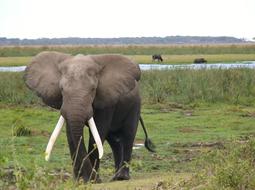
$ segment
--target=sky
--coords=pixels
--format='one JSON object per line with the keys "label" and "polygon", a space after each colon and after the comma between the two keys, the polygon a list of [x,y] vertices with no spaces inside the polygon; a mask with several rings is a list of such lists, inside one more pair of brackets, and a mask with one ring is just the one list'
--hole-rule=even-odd
{"label": "sky", "polygon": [[0,37],[28,39],[43,38],[78,37],[97,37],[101,38],[122,37],[160,37],[181,35],[190,36],[230,36],[248,39],[255,37],[255,0],[0,0]]}

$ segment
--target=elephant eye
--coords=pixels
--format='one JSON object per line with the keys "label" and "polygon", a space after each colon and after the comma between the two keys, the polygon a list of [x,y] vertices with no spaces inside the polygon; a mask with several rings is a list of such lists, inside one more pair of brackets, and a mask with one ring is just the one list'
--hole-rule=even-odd
{"label": "elephant eye", "polygon": [[63,90],[63,83],[62,85],[63,81],[60,81],[59,88],[62,92]]}
{"label": "elephant eye", "polygon": [[92,87],[91,90],[91,91],[95,91],[96,89],[96,87]]}
{"label": "elephant eye", "polygon": [[91,77],[95,76],[96,73],[94,69],[88,69],[87,72],[88,76]]}

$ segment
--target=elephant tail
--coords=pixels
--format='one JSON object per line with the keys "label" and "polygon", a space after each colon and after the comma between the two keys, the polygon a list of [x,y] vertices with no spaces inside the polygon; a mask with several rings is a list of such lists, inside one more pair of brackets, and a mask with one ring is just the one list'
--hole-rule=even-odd
{"label": "elephant tail", "polygon": [[148,151],[149,150],[151,152],[156,152],[155,148],[156,148],[152,141],[148,138],[147,130],[146,129],[142,118],[141,115],[139,119],[141,124],[141,125],[145,134],[145,140],[144,144]]}

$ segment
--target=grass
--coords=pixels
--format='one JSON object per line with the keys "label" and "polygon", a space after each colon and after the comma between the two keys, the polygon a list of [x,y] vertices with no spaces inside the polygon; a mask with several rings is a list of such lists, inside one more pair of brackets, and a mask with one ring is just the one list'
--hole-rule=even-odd
{"label": "grass", "polygon": [[34,95],[25,85],[23,78],[23,72],[21,73],[13,73],[3,72],[5,73],[0,73],[0,103],[6,103],[18,105],[19,104],[24,104],[28,105],[30,104],[39,103],[40,101],[37,96]]}
{"label": "grass", "polygon": [[249,138],[241,141],[235,141],[230,144],[227,144],[223,150],[214,150],[198,159],[197,166],[199,168],[201,168],[200,172],[192,176],[190,179],[181,181],[176,185],[176,189],[202,189],[211,190],[222,189],[226,190],[245,189],[255,189],[255,169],[254,165],[255,145],[255,138]]}
{"label": "grass", "polygon": [[110,183],[106,183],[93,185],[93,189],[97,190],[108,189],[115,190],[119,190],[120,188],[133,190],[134,189],[139,189],[143,190],[156,189],[161,187],[159,186],[164,186],[163,182],[166,181],[179,181],[184,180],[189,178],[190,174],[185,173],[177,175],[173,173],[165,173],[159,172],[161,173],[152,173],[146,176],[146,178],[138,177],[136,179],[132,179],[128,181],[121,181]]}
{"label": "grass", "polygon": [[[187,55],[176,55],[164,54],[166,55],[162,55],[162,56],[164,60],[163,64],[188,64],[192,63],[195,58],[201,57],[205,58],[208,62],[209,63],[217,63],[221,62],[225,63],[229,62],[233,63],[240,61],[254,61],[255,59],[255,54],[218,54],[214,55],[210,54]],[[21,66],[28,65],[33,57],[29,56],[27,57],[0,57],[0,66]],[[127,57],[131,58],[131,59],[140,64],[157,64],[160,63],[156,61],[152,61],[152,59],[151,55],[127,55]]]}
{"label": "grass", "polygon": [[[254,104],[255,88],[255,71],[251,69],[235,69],[223,70],[219,69],[213,70],[185,70],[152,71],[143,72],[140,84],[144,104],[152,104],[163,103],[165,104],[174,102],[184,104],[195,104],[198,102],[214,103],[221,102],[236,104],[250,105]],[[17,104],[15,105],[22,104],[26,105],[35,104],[42,104],[38,97],[29,90],[25,85],[23,79],[23,73],[7,73],[0,73],[0,103]]]}
{"label": "grass", "polygon": [[[163,105],[145,106],[142,112],[149,134],[157,146],[157,154],[152,154],[143,148],[133,151],[133,160],[131,164],[131,170],[132,180],[128,182],[108,183],[113,175],[113,166],[112,155],[109,146],[105,144],[105,152],[103,157],[100,171],[104,184],[100,185],[95,185],[96,188],[108,187],[112,189],[117,188],[118,184],[131,189],[136,186],[140,186],[144,189],[154,187],[165,181],[169,183],[175,181],[181,182],[199,171],[195,161],[200,157],[220,148],[234,139],[244,139],[250,135],[255,133],[254,122],[255,108],[247,106],[240,106],[220,104],[214,105],[201,105],[195,108],[188,107],[178,108],[173,105]],[[47,163],[44,159],[44,150],[53,127],[56,123],[59,113],[53,110],[46,108],[38,107],[10,106],[2,105],[0,111],[1,117],[6,119],[0,120],[0,126],[1,130],[0,137],[0,162],[1,166],[0,175],[2,175],[0,182],[0,186],[5,187],[13,185],[19,187],[19,189],[36,188],[43,189],[48,187],[55,188],[64,188],[73,187],[72,177],[71,161],[65,135],[65,128],[62,132],[54,148],[51,161]],[[23,125],[29,127],[32,135],[28,137],[24,136],[16,137],[12,135],[13,129],[17,125]],[[145,138],[140,126],[136,138],[136,142],[140,142]]]}
{"label": "grass", "polygon": [[151,55],[155,54],[172,55],[190,55],[197,54],[195,55],[208,54],[213,54],[211,55],[220,54],[254,54],[255,50],[255,44],[251,43],[252,44],[245,43],[243,44],[221,44],[213,45],[215,44],[195,45],[191,44],[191,45],[146,45],[100,45],[76,46],[6,46],[0,47],[0,57],[29,56],[33,56],[42,51],[48,50],[53,51],[59,51],[74,54],[82,53],[83,54],[89,54],[112,53],[118,53],[126,55]]}
{"label": "grass", "polygon": [[217,45],[209,44],[207,45],[148,45],[144,46],[140,45],[122,45],[124,46],[116,45],[109,46],[103,45],[77,46],[4,46],[0,47],[0,66],[14,66],[27,65],[31,59],[31,57],[37,54],[42,51],[58,51],[75,55],[81,53],[86,55],[89,54],[104,54],[106,53],[121,54],[129,56],[132,59],[139,63],[153,63],[151,56],[154,54],[162,54],[165,64],[173,64],[192,63],[194,59],[199,57],[203,57],[208,60],[208,63],[223,62],[229,62],[244,61],[255,60],[255,44],[219,44]]}
{"label": "grass", "polygon": [[0,57],[0,66],[21,66],[28,65],[30,62],[32,58],[33,57]]}
{"label": "grass", "polygon": [[[121,185],[121,189],[190,189],[194,188],[201,189],[254,189],[254,161],[255,109],[254,105],[255,87],[255,71],[248,69],[233,69],[231,70],[205,70],[195,71],[187,70],[165,71],[153,71],[143,72],[141,83],[141,89],[143,101],[142,115],[150,137],[157,146],[157,153],[151,154],[144,147],[134,150],[131,165],[131,172],[132,180],[125,182],[109,182],[114,173],[112,155],[108,143],[104,145],[105,151],[100,170],[101,177],[104,183],[96,185],[91,184],[85,185],[79,182],[79,187],[72,179],[72,170],[70,157],[64,128],[54,148],[50,162],[44,161],[44,152],[50,135],[60,115],[57,111],[43,106],[40,100],[25,87],[22,77],[24,73],[0,73],[0,179],[0,189],[118,189]],[[15,129],[24,129],[29,130],[30,136],[15,136]],[[145,136],[139,126],[135,142],[142,142]],[[89,131],[85,130],[86,140]]]}
{"label": "grass", "polygon": [[237,104],[253,104],[255,92],[255,71],[250,69],[232,69],[226,70],[216,69],[214,70],[185,70],[151,71],[143,72],[141,83],[141,89],[144,102],[149,104],[158,103],[164,103],[175,102],[185,104],[200,102],[216,103],[217,102],[225,102]]}

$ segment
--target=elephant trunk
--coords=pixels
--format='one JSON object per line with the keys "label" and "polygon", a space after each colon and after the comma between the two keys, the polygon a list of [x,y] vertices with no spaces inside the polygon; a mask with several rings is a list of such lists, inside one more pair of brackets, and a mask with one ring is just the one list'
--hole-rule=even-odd
{"label": "elephant trunk", "polygon": [[85,182],[95,178],[96,177],[91,175],[93,175],[93,170],[92,165],[88,156],[87,150],[86,150],[84,142],[83,129],[83,123],[74,122],[70,121],[67,118],[67,126],[66,124],[67,130],[67,137],[70,151],[73,162],[73,169],[75,178],[78,179],[82,176]]}
{"label": "elephant trunk", "polygon": [[70,104],[66,103],[63,103],[61,109],[61,115],[65,118],[74,126],[80,126],[78,125],[84,126],[87,121],[93,116],[93,110],[91,105],[85,105],[81,103],[74,103]]}
{"label": "elephant trunk", "polygon": [[[86,181],[92,180],[96,179],[96,172],[93,172],[93,168],[89,158],[89,154],[85,148],[83,132],[84,125],[88,122],[89,124],[93,118],[93,110],[91,104],[87,104],[85,105],[81,103],[73,103],[76,101],[72,101],[72,104],[68,104],[68,102],[63,102],[61,109],[61,113],[66,120],[67,124],[66,126],[67,128],[66,133],[67,131],[67,137],[69,145],[71,155],[73,162],[73,167],[74,175],[78,180],[80,176]],[[96,143],[98,147],[102,148],[97,150],[103,152],[102,145],[100,138],[99,138],[100,144]],[[94,128],[95,128],[98,138],[99,136],[95,125]],[[96,142],[99,141],[95,139]]]}

